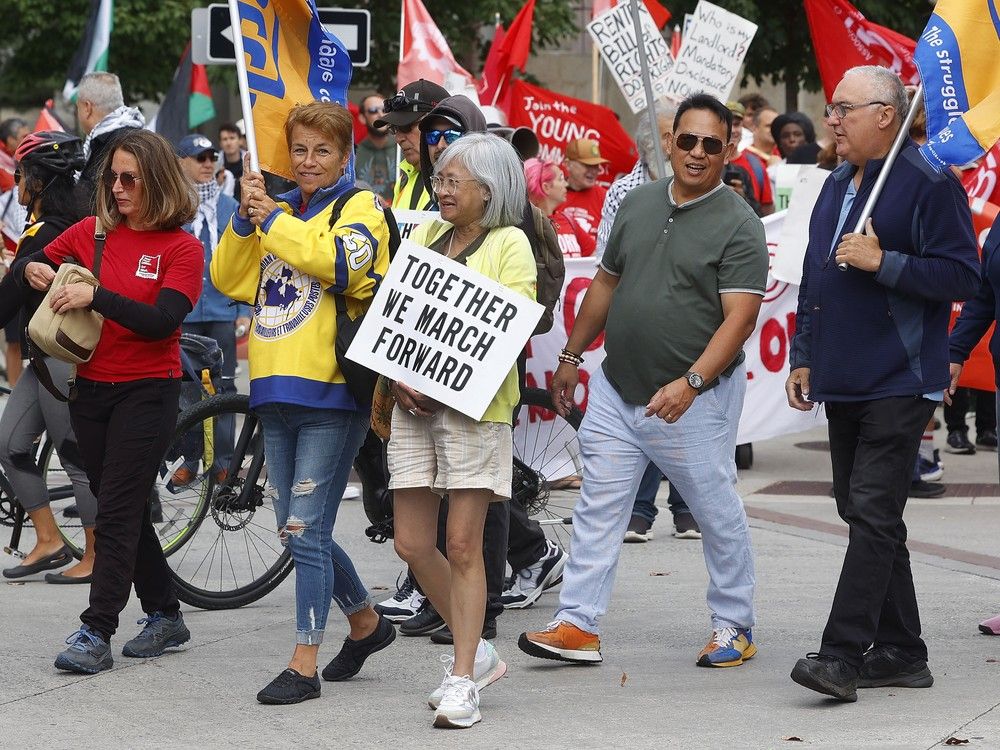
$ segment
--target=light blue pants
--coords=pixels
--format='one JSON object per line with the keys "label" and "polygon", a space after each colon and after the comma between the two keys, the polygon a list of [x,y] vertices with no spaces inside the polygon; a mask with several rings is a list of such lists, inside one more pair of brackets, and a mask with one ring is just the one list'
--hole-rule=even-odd
{"label": "light blue pants", "polygon": [[704,557],[710,578],[707,599],[714,628],[753,626],[754,566],[750,534],[742,502],[734,487],[736,481],[735,452],[737,430],[746,388],[745,368],[739,366],[731,377],[723,377],[717,386],[696,397],[688,411],[674,425],[645,415],[645,407],[625,404],[600,370],[590,379],[588,408],[578,435],[584,467],[582,493],[573,514],[571,552],[563,573],[560,604],[554,617],[592,633],[599,633],[598,622],[608,609],[623,539],[632,512],[632,501],[650,459],[660,467],[686,500],[702,532]]}

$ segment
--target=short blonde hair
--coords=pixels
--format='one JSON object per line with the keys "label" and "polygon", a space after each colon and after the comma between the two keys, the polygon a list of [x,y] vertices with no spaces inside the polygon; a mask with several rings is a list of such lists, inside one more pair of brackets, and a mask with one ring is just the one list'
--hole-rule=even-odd
{"label": "short blonde hair", "polygon": [[96,214],[106,229],[110,230],[118,226],[123,220],[107,178],[115,154],[120,151],[131,154],[138,161],[142,185],[142,197],[134,220],[139,224],[162,230],[175,229],[193,220],[198,206],[198,197],[193,186],[183,173],[172,146],[165,138],[149,130],[131,129],[117,141],[104,159],[97,188]]}
{"label": "short blonde hair", "polygon": [[287,147],[291,148],[293,130],[295,126],[305,127],[322,133],[333,141],[343,155],[348,154],[353,144],[353,117],[348,109],[334,102],[313,102],[294,107],[288,115],[284,127]]}

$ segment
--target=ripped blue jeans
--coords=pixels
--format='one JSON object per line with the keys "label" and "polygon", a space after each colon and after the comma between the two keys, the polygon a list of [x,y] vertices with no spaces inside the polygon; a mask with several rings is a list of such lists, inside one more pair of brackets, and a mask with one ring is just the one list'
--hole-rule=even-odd
{"label": "ripped blue jeans", "polygon": [[329,409],[319,409],[284,403],[268,403],[254,409],[263,426],[265,452],[269,481],[278,493],[274,505],[280,542],[289,548],[295,565],[296,593],[296,640],[298,644],[317,645],[322,642],[331,601],[335,601],[346,616],[367,608],[372,602],[349,556],[333,539],[333,530],[339,506],[354,460],[367,432],[370,420],[368,413]]}

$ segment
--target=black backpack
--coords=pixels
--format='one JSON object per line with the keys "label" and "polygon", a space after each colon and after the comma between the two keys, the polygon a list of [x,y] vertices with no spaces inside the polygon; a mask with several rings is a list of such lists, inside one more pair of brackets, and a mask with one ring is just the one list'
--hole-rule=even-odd
{"label": "black backpack", "polygon": [[536,262],[537,279],[536,284],[536,301],[546,308],[531,336],[547,333],[552,328],[554,319],[554,310],[561,297],[565,276],[565,263],[553,223],[540,209],[529,203],[527,208],[530,212],[530,223],[526,215],[520,227],[528,237]]}

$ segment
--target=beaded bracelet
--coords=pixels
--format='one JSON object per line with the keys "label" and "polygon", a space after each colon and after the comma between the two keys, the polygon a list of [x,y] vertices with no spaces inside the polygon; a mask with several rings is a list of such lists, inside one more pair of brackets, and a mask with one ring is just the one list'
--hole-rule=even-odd
{"label": "beaded bracelet", "polygon": [[570,364],[578,367],[584,361],[583,357],[572,352],[564,348],[557,356],[558,361]]}

